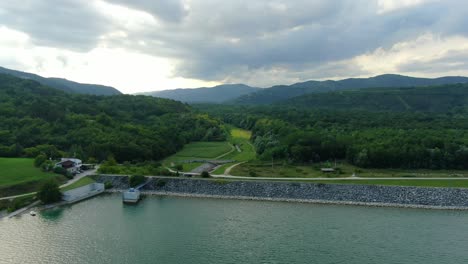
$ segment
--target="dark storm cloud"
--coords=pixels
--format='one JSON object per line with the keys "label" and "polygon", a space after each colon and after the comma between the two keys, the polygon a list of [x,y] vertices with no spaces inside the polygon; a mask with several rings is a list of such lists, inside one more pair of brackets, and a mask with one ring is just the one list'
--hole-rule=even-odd
{"label": "dark storm cloud", "polygon": [[377,1],[357,0],[341,0],[339,1],[222,1],[192,1],[184,21],[177,25],[168,26],[167,31],[159,30],[145,32],[146,37],[160,40],[164,44],[156,51],[183,60],[174,75],[209,80],[220,80],[237,74],[238,69],[256,70],[281,67],[293,70],[299,66],[317,67],[321,65],[347,59],[382,48],[388,48],[399,42],[412,40],[427,32],[442,36],[457,34],[466,35],[468,26],[465,14],[468,10],[467,5],[458,1],[428,2],[428,3],[379,14]]}
{"label": "dark storm cloud", "polygon": [[[209,0],[103,0],[111,4],[145,12],[153,16],[160,23],[142,29],[130,30],[121,25],[112,24],[113,20],[98,12],[89,1],[50,1],[30,0],[17,4],[0,4],[0,24],[29,34],[36,44],[86,50],[96,46],[100,36],[117,29],[126,33],[126,37],[105,39],[108,47],[120,47],[148,54],[176,59],[179,63],[174,74],[176,76],[206,80],[234,80],[247,77],[249,73],[257,71],[266,72],[277,69],[288,72],[291,80],[354,74],[365,74],[360,70],[339,62],[364,54],[370,53],[379,48],[388,49],[397,43],[414,40],[427,32],[443,38],[457,35],[468,36],[468,2],[455,0],[438,1],[428,0],[420,4],[386,12],[380,12],[378,1],[362,0],[339,0],[333,1],[289,0],[257,1],[233,0],[229,1]],[[402,70],[423,69],[421,63],[409,62],[399,68]],[[142,41],[147,45],[139,45]]]}

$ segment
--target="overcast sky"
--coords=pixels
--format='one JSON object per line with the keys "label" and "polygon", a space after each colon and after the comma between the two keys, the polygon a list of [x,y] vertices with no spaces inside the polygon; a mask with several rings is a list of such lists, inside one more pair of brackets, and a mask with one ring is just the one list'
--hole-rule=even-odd
{"label": "overcast sky", "polygon": [[252,86],[267,87],[276,84],[287,84],[313,79],[340,79],[350,77],[366,77],[386,73],[396,73],[415,76],[434,77],[449,75],[468,75],[468,1],[450,0],[276,0],[269,1],[257,0],[89,0],[24,0],[24,1],[0,1],[0,66],[35,73],[49,77],[61,77],[76,81],[111,85],[126,93],[189,87],[211,86],[222,83],[245,83]]}

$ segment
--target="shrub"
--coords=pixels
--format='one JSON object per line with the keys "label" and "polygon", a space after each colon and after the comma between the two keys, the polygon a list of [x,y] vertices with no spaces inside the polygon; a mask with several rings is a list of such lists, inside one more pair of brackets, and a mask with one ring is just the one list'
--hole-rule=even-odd
{"label": "shrub", "polygon": [[256,175],[258,174],[254,171],[249,171],[249,176],[254,177],[258,176]]}
{"label": "shrub", "polygon": [[46,172],[53,170],[54,166],[53,162],[49,160],[48,160],[44,162],[40,166],[42,170]]}
{"label": "shrub", "polygon": [[40,155],[37,155],[34,161],[34,166],[36,167],[40,167],[45,161],[46,163],[47,158],[48,157],[43,154],[38,154]]}
{"label": "shrub", "polygon": [[164,180],[161,179],[157,181],[156,185],[157,187],[161,187],[165,186],[167,182]]}
{"label": "shrub", "polygon": [[67,171],[67,170],[61,167],[56,167],[53,169],[54,173],[64,175],[66,175]]}
{"label": "shrub", "polygon": [[112,182],[108,181],[105,181],[104,185],[105,189],[109,189],[113,187],[113,186]]}
{"label": "shrub", "polygon": [[210,176],[210,175],[207,171],[203,171],[201,174],[201,177],[204,178],[209,178]]}
{"label": "shrub", "polygon": [[72,172],[66,171],[66,174],[65,172],[64,176],[69,179],[73,179],[74,178],[74,174],[70,173]]}
{"label": "shrub", "polygon": [[144,183],[145,179],[145,177],[141,175],[133,175],[129,177],[129,183],[130,187],[135,187],[143,183]]}

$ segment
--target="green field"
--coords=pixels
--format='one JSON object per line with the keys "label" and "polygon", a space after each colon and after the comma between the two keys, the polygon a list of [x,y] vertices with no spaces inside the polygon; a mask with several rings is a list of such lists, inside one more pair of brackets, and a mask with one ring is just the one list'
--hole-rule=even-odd
{"label": "green field", "polygon": [[[189,171],[203,164],[196,162],[192,163],[187,163],[183,161],[209,159],[232,160],[239,162],[247,161],[255,159],[255,153],[254,148],[249,141],[251,135],[250,131],[232,127],[230,129],[230,136],[228,137],[228,141],[222,142],[195,142],[185,145],[182,150],[162,161],[165,166],[172,167],[177,164],[182,164],[183,168],[183,171]],[[222,166],[213,172],[213,173],[223,174],[225,169],[235,163],[230,163]],[[237,145],[241,151],[240,152],[233,146]]]}
{"label": "green field", "polygon": [[228,160],[233,160],[236,162],[223,165],[218,168],[211,173],[216,174],[224,174],[225,170],[229,167],[236,163],[240,162],[244,162],[248,161],[255,160],[256,156],[254,146],[250,143],[251,131],[241,129],[232,127],[230,131],[230,135],[229,140],[233,145],[237,145],[241,151],[240,153],[237,149],[229,154],[223,157],[223,159]]}
{"label": "green field", "polygon": [[42,182],[48,179],[56,179],[61,183],[66,181],[65,177],[56,174],[44,172],[37,168],[33,164],[34,160],[26,158],[0,158],[0,197],[8,196],[37,191]]}
{"label": "green field", "polygon": [[42,180],[46,178],[55,177],[57,174],[43,172],[37,168],[33,165],[34,160],[26,158],[0,158],[0,186],[7,186],[19,184],[27,182],[32,181]]}
{"label": "green field", "polygon": [[[220,156],[231,151],[232,147],[228,142],[224,141],[222,142],[193,142],[186,145],[184,147],[182,150],[171,156],[162,161],[165,166],[169,166],[185,161],[189,160],[206,159],[215,159]],[[193,166],[184,166],[184,171],[186,167],[189,168]]]}

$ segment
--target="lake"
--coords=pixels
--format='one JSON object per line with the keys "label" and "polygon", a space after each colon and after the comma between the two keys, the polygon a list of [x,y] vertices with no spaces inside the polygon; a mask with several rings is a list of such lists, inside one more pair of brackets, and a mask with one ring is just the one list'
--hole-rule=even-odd
{"label": "lake", "polygon": [[25,215],[19,218],[0,220],[0,263],[133,263],[319,263],[323,264],[332,263],[410,263],[415,264],[468,263],[468,212],[327,205],[274,202],[170,197],[148,197],[135,206],[123,205],[119,194],[108,194],[65,208],[42,212],[37,216]]}

